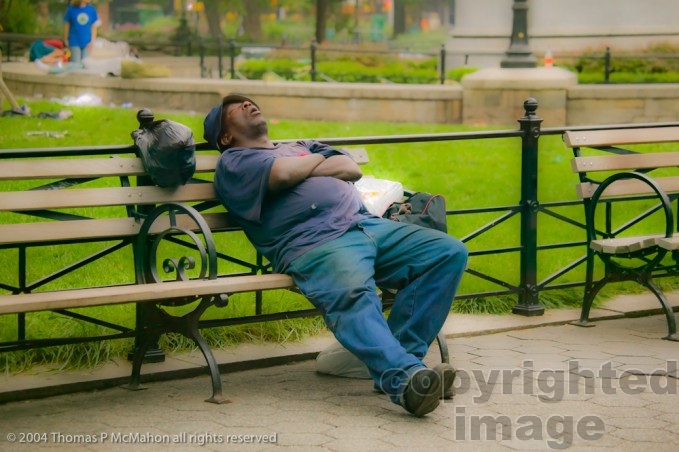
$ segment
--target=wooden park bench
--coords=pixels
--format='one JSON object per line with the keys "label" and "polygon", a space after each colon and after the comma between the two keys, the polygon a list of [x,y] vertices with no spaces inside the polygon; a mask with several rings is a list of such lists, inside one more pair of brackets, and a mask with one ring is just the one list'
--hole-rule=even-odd
{"label": "wooden park bench", "polygon": [[[217,199],[212,180],[219,153],[203,144],[197,146],[197,170],[191,182],[174,190],[151,186],[134,146],[107,147],[0,150],[0,220],[0,252],[15,253],[16,263],[5,269],[0,285],[0,314],[16,315],[18,336],[15,341],[0,343],[0,352],[91,341],[135,337],[135,344],[129,389],[141,389],[141,363],[155,359],[149,354],[161,335],[169,332],[180,333],[196,342],[206,360],[212,382],[212,396],[206,401],[218,403],[224,402],[218,364],[200,332],[202,328],[320,315],[310,304],[308,309],[276,311],[275,306],[262,309],[262,291],[295,289],[292,279],[287,275],[271,273],[270,265],[257,254]],[[86,337],[32,338],[28,316],[37,311],[49,311],[111,329],[115,333]],[[201,318],[208,308],[227,306],[230,295],[255,292],[254,313],[236,318]],[[137,302],[135,327],[116,325],[81,308],[124,304]],[[132,274],[127,281],[111,281],[106,278],[106,265],[127,266]],[[59,263],[59,256],[65,247],[75,250],[87,249],[83,254],[64,264]],[[79,278],[79,269],[102,264],[97,278]],[[443,362],[449,362],[445,338],[439,335],[438,344]],[[367,162],[366,150],[353,150],[352,154],[359,163]],[[388,296],[383,296],[385,310],[392,304]],[[230,251],[240,247],[246,250],[238,254]]]}
{"label": "wooden park bench", "polygon": [[[654,281],[654,277],[676,275],[679,262],[679,238],[677,231],[679,188],[679,149],[662,152],[652,152],[644,146],[670,142],[679,145],[679,127],[654,127],[648,128],[568,131],[563,134],[565,145],[573,150],[572,169],[580,176],[576,194],[584,201],[587,236],[586,284],[580,319],[575,324],[590,327],[589,314],[593,301],[601,289],[610,282],[635,281],[650,290],[658,298],[667,321],[668,333],[665,339],[679,341],[673,310],[662,291]],[[603,261],[604,273],[603,278],[595,279],[595,260]]]}

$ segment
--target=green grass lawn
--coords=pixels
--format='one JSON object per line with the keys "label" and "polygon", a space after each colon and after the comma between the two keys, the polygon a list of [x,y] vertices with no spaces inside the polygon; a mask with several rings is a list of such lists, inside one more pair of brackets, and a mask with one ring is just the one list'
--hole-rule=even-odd
{"label": "green grass lawn", "polygon": [[[520,139],[504,138],[423,143],[367,145],[371,163],[363,168],[366,174],[402,182],[406,188],[444,194],[449,209],[458,209],[513,205],[520,201]],[[0,117],[0,148],[19,148],[133,144],[129,133],[138,127],[135,109],[100,107],[67,106],[45,101],[24,101],[32,108],[32,117]],[[459,125],[441,125],[296,121],[270,118],[270,135],[273,140],[455,132],[479,130]],[[130,350],[131,340],[119,340],[0,354],[0,366],[9,372],[26,369],[35,364],[75,367],[95,365],[113,358],[124,356]],[[203,333],[213,347],[222,347],[245,341],[293,341],[325,330],[321,320],[315,318],[218,328],[204,329]],[[540,139],[539,173],[539,197],[542,202],[575,199],[574,186],[576,178],[570,171],[570,152],[557,137],[546,136]],[[129,254],[115,256],[80,271],[59,284],[107,284],[133,281],[132,259]],[[28,329],[32,337],[51,337],[58,335],[102,334],[104,328],[80,323],[52,313],[30,314]],[[96,244],[73,247],[45,247],[34,250],[36,262],[40,263],[32,276],[49,274],[50,270],[87,255]],[[518,253],[474,257],[473,264],[475,269],[506,278],[514,284],[518,283]],[[495,231],[468,242],[469,250],[484,250],[492,247],[515,246],[520,242],[518,217],[498,227]],[[516,297],[496,297],[457,301],[454,306],[454,311],[507,313],[516,302]],[[540,243],[584,240],[584,231],[541,216]],[[539,263],[540,280],[585,252],[566,249],[542,253]],[[495,218],[497,214],[453,216],[449,222],[450,233],[461,238]],[[229,308],[208,310],[207,317],[238,317],[252,312],[253,294],[232,296]],[[282,291],[265,293],[265,311],[284,304],[288,309],[310,307],[301,296]],[[541,294],[540,301],[549,309],[580,304],[580,289]],[[123,306],[95,308],[101,317],[132,327],[134,320],[134,306]],[[202,142],[202,115],[156,112],[156,119],[167,118],[184,123],[194,131],[197,142]],[[220,238],[219,246],[245,255],[253,251],[241,233],[229,233],[228,237]],[[488,282],[471,276],[463,278],[460,294],[499,289]],[[5,278],[16,278],[16,251],[0,249],[0,263],[5,269]],[[0,341],[13,340],[16,333],[15,316],[0,316]],[[161,344],[167,352],[186,350],[193,345],[181,337],[168,335]],[[66,120],[36,118],[39,112],[53,112],[61,109],[71,110],[73,118]],[[562,208],[562,214],[576,218],[582,217],[582,208]],[[602,298],[618,291],[633,289],[629,285],[615,289],[613,285],[602,293]],[[565,277],[570,281],[583,279],[584,270]],[[34,132],[65,132],[61,138],[41,135]],[[5,184],[0,191],[23,189]],[[7,222],[10,214],[2,213],[0,219]]]}

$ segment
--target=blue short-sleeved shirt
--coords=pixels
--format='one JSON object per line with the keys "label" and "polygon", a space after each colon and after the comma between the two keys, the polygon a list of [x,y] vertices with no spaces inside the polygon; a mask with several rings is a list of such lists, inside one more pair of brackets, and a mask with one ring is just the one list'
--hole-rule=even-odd
{"label": "blue short-sleeved shirt", "polygon": [[217,165],[215,176],[215,185],[218,196],[227,209],[241,224],[249,240],[273,265],[275,271],[284,272],[290,262],[307,250],[338,237],[361,220],[372,216],[365,208],[353,183],[330,177],[310,177],[293,187],[279,193],[269,193],[267,187],[270,172],[275,158],[307,155],[311,153],[324,152],[345,153],[324,144],[311,140],[292,144],[279,144],[272,148],[231,148],[223,153]]}
{"label": "blue short-sleeved shirt", "polygon": [[70,26],[67,46],[76,47],[84,48],[89,45],[92,39],[92,27],[99,19],[96,9],[93,5],[88,4],[82,7],[71,5],[68,6],[64,16],[64,22],[68,22]]}

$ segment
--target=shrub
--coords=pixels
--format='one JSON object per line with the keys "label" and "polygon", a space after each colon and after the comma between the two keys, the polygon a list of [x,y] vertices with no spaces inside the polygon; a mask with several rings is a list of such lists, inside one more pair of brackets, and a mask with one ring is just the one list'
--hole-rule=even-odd
{"label": "shrub", "polygon": [[28,2],[18,2],[10,2],[5,17],[5,23],[1,24],[5,32],[20,33],[35,33],[37,28],[37,17],[33,6]]}
{"label": "shrub", "polygon": [[465,75],[470,74],[476,72],[479,68],[471,67],[457,67],[459,68],[452,69],[446,72],[446,78],[459,82]]}
{"label": "shrub", "polygon": [[[372,57],[365,57],[353,59],[346,55],[331,59],[322,59],[317,63],[316,68],[319,73],[335,81],[349,83],[402,83],[423,84],[436,83],[440,80],[435,64],[429,62],[416,62],[394,59],[379,59]],[[273,72],[278,76],[287,80],[305,81],[310,80],[310,63],[306,60],[295,60],[271,58],[260,60],[247,60],[239,64],[238,69],[248,79],[262,80],[269,73]],[[318,80],[323,80],[322,75]]]}
{"label": "shrub", "polygon": [[[669,43],[657,43],[642,49],[630,50],[610,49],[610,73],[609,82],[614,83],[676,83],[679,77],[679,58],[679,46]],[[577,56],[573,57],[569,61],[568,57],[557,65],[573,71],[578,74],[579,83],[585,84],[592,83],[601,83],[605,81],[605,49],[590,49]]]}
{"label": "shrub", "polygon": [[299,73],[299,69],[305,67],[304,63],[291,60],[277,59],[273,60],[269,59],[254,59],[242,62],[238,65],[238,69],[247,79],[259,80],[263,79],[265,74],[272,72],[281,77],[287,80],[296,80]]}

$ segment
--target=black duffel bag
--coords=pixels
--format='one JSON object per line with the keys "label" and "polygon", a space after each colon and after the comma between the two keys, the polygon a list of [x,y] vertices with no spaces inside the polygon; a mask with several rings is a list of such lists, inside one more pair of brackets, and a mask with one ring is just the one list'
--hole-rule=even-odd
{"label": "black duffel bag", "polygon": [[441,195],[437,194],[433,195],[425,192],[416,192],[405,199],[404,201],[391,204],[382,217],[395,221],[414,224],[421,226],[438,230],[447,233],[446,211],[445,198]]}

